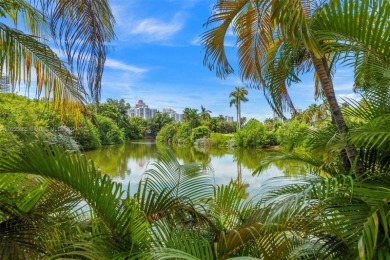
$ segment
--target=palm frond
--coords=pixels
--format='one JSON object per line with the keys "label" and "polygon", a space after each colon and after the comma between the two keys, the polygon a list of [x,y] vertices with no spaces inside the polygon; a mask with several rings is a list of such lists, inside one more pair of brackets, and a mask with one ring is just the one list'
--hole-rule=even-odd
{"label": "palm frond", "polygon": [[174,191],[174,197],[177,199],[187,199],[195,203],[200,200],[212,196],[212,186],[211,177],[209,173],[211,169],[199,163],[181,164],[170,150],[167,150],[160,154],[157,161],[151,164],[151,166],[145,173],[146,178],[148,181],[148,187],[158,193],[165,193],[165,190]]}
{"label": "palm frond", "polygon": [[379,1],[363,0],[355,1],[351,0],[343,1],[340,0],[336,1],[331,1],[327,4],[318,12],[314,18],[313,29],[316,33],[316,37],[322,44],[322,48],[329,53],[335,52],[340,53],[345,53],[344,58],[344,62],[355,67],[355,75],[356,79],[368,78],[383,78],[389,70],[390,66],[389,60],[390,46],[389,42],[386,38],[390,32],[390,27],[387,25],[390,17],[390,6],[388,1]]}
{"label": "palm frond", "polygon": [[22,19],[23,21],[23,26],[32,34],[36,36],[42,36],[46,32],[49,27],[49,25],[45,19],[42,12],[33,6],[25,0],[14,0],[11,2],[2,2],[2,10],[4,13],[3,15],[11,19],[16,26],[20,25],[19,24],[19,20]]}
{"label": "palm frond", "polygon": [[78,77],[82,83],[86,73],[86,78],[92,99],[96,102],[100,100],[101,83],[106,54],[109,48],[108,44],[115,39],[115,34],[113,28],[115,21],[107,0],[100,0],[96,1],[86,0],[75,0],[71,1],[63,0],[50,0],[46,1],[39,1],[45,13],[49,14],[52,34],[62,50],[66,53],[71,69],[75,63],[78,73]]}
{"label": "palm frond", "polygon": [[388,227],[389,220],[387,216],[389,209],[386,201],[389,196],[389,185],[380,180],[379,176],[375,179],[357,181],[348,176],[339,176],[332,179],[314,178],[290,184],[267,193],[262,200],[266,204],[267,223],[272,223],[291,228],[296,231],[305,232],[311,236],[311,240],[317,239],[330,252],[336,253],[341,249],[351,257],[362,256],[374,256],[380,252],[385,253],[388,248],[388,230],[382,229]]}
{"label": "palm frond", "polygon": [[204,33],[201,37],[201,42],[205,45],[206,49],[205,57],[203,63],[208,66],[210,70],[216,69],[216,72],[219,77],[224,78],[228,75],[234,71],[232,67],[229,63],[226,54],[224,46],[224,42],[227,31],[232,22],[234,17],[238,14],[249,4],[250,0],[241,0],[239,1],[218,1],[214,8],[214,14],[208,20],[206,24],[208,26],[217,23],[222,23],[214,28],[213,28]]}
{"label": "palm frond", "polygon": [[60,112],[64,116],[69,116],[74,115],[78,117],[80,112],[83,107],[84,97],[84,90],[79,84],[77,78],[70,74],[65,66],[57,56],[50,48],[43,44],[36,38],[9,27],[0,22],[0,37],[1,41],[0,58],[0,64],[2,69],[9,75],[10,81],[14,86],[24,81],[29,87],[31,84],[32,70],[34,66],[37,77],[37,94],[39,98],[43,91],[45,100],[51,100],[55,110]]}
{"label": "palm frond", "polygon": [[147,232],[148,224],[143,214],[125,191],[123,191],[121,185],[112,181],[107,175],[103,175],[83,156],[77,153],[68,153],[58,146],[54,146],[47,145],[41,142],[37,142],[26,146],[23,155],[9,155],[6,160],[0,160],[0,174],[21,173],[31,174],[41,176],[59,181],[80,194],[80,195],[92,210],[103,222],[110,231],[112,238],[116,240],[122,241],[122,246],[126,248],[130,248],[139,246],[145,242],[149,237]]}
{"label": "palm frond", "polygon": [[156,241],[156,249],[153,250],[153,259],[158,259],[158,256],[161,254],[170,252],[171,248],[188,254],[195,259],[214,259],[214,253],[212,248],[210,242],[203,237],[200,232],[196,230],[186,229],[178,229],[176,225],[167,225],[167,223],[160,222],[153,226],[153,231],[154,241]]}

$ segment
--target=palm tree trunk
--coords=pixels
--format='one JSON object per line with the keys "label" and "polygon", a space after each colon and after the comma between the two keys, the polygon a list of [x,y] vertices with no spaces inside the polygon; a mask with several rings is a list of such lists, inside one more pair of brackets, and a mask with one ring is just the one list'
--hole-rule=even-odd
{"label": "palm tree trunk", "polygon": [[[320,58],[316,58],[312,52],[311,54],[312,60],[319,79],[324,93],[328,101],[332,116],[333,119],[341,135],[345,141],[344,148],[349,161],[352,166],[354,164],[357,156],[357,151],[353,144],[349,144],[348,130],[344,119],[339,105],[336,98],[334,90],[333,83],[328,73],[327,62],[325,57]],[[355,170],[355,175],[364,171],[363,166],[360,160],[357,163]]]}
{"label": "palm tree trunk", "polygon": [[239,125],[240,117],[240,112],[239,114],[240,108],[240,102],[238,99],[237,104],[237,108],[236,106],[237,110],[237,130],[241,129],[240,128],[240,123]]}
{"label": "palm tree trunk", "polygon": [[237,161],[237,182],[239,185],[240,187],[242,184],[242,167],[241,163]]}

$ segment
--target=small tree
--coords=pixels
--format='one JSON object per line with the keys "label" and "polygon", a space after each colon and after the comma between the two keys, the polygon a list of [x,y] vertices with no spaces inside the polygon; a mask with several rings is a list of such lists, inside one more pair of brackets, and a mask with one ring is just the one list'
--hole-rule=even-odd
{"label": "small tree", "polygon": [[204,126],[200,126],[198,127],[193,129],[191,137],[191,141],[193,142],[198,139],[203,138],[208,138],[210,135],[210,129],[208,127]]}
{"label": "small tree", "polygon": [[229,97],[233,98],[230,100],[230,107],[233,105],[235,105],[237,114],[237,129],[240,129],[241,125],[241,101],[243,102],[247,102],[248,100],[246,96],[248,93],[248,92],[245,88],[241,87],[235,87],[235,91],[231,92],[229,95]]}

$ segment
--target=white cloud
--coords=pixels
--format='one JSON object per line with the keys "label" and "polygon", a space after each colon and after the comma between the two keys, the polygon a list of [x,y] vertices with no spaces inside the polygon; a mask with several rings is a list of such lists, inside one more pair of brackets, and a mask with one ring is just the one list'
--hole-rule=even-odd
{"label": "white cloud", "polygon": [[171,38],[183,28],[183,20],[180,13],[177,13],[172,20],[167,22],[153,18],[147,18],[136,22],[132,28],[129,33],[133,35],[141,36],[141,40],[145,42],[162,41],[167,40]]}
{"label": "white cloud", "polygon": [[351,82],[341,83],[342,84],[334,83],[334,90],[337,91],[352,91],[353,89],[354,82],[352,80]]}
{"label": "white cloud", "polygon": [[201,45],[201,41],[200,37],[198,37],[194,38],[193,40],[191,40],[190,44],[192,45],[196,45],[197,46]]}
{"label": "white cloud", "polygon": [[111,59],[107,59],[105,63],[105,66],[110,68],[130,72],[137,74],[141,74],[149,71],[148,70],[148,69],[141,68],[129,65],[119,61]]}

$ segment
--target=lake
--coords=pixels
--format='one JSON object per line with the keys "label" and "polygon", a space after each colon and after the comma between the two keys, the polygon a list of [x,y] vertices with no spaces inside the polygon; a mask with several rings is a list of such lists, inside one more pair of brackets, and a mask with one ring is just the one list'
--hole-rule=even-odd
{"label": "lake", "polygon": [[[213,171],[212,175],[215,184],[228,184],[232,179],[236,181],[238,177],[242,182],[249,184],[247,191],[253,196],[260,193],[270,187],[284,183],[284,181],[276,180],[270,182],[271,178],[284,176],[298,176],[304,173],[305,169],[301,166],[295,163],[278,162],[270,166],[265,172],[258,176],[252,176],[252,172],[258,167],[260,160],[268,156],[274,155],[276,151],[260,149],[230,149],[226,148],[218,149],[212,148],[208,149],[189,146],[171,146],[169,147],[181,163],[198,162],[212,167]],[[159,152],[167,148],[164,144],[157,144],[152,140],[143,140],[141,141],[134,141],[119,145],[105,146],[96,150],[85,152],[87,158],[93,160],[96,166],[100,167],[103,173],[112,176],[115,181],[120,182],[126,187],[130,184],[130,192],[135,194],[138,184],[149,164],[155,161]]]}

